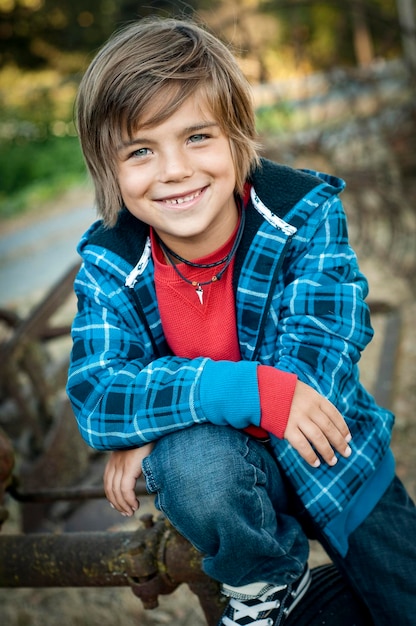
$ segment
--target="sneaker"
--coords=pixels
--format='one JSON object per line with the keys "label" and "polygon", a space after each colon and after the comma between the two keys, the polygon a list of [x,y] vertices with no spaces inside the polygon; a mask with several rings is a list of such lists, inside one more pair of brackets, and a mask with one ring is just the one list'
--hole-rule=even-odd
{"label": "sneaker", "polygon": [[270,584],[258,583],[244,587],[234,588],[224,585],[223,593],[231,598],[218,626],[281,626],[294,608],[305,594],[311,582],[311,574],[307,565],[301,577],[293,583],[281,586],[274,586]]}

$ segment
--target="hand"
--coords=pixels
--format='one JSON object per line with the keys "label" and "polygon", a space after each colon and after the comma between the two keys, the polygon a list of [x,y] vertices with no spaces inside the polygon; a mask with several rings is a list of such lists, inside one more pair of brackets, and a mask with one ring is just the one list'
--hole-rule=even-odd
{"label": "hand", "polygon": [[334,452],[335,450],[345,457],[349,457],[352,451],[348,444],[351,439],[351,434],[342,416],[333,404],[308,385],[298,380],[296,385],[288,420],[284,436],[306,461],[315,468],[321,464],[317,452],[331,467],[338,462]]}
{"label": "hand", "polygon": [[115,451],[111,453],[104,472],[104,487],[106,496],[112,506],[123,515],[127,516],[131,516],[138,510],[140,503],[135,494],[136,481],[142,475],[142,462],[145,457],[149,455],[153,448],[154,443],[130,450]]}

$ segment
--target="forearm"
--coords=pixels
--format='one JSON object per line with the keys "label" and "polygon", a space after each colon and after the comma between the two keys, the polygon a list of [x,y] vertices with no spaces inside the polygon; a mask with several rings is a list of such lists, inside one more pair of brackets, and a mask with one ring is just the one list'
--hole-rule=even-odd
{"label": "forearm", "polygon": [[92,359],[90,372],[86,362],[81,369],[74,361],[71,367],[68,383],[68,391],[82,436],[91,447],[103,450],[116,450],[140,446],[177,430],[208,422],[220,425],[228,425],[238,428],[245,428],[251,424],[258,425],[260,421],[260,407],[257,378],[257,364],[227,361],[217,362],[207,359],[188,360],[175,357],[163,357],[140,369],[139,364],[127,363],[116,372],[115,364],[103,358]]}

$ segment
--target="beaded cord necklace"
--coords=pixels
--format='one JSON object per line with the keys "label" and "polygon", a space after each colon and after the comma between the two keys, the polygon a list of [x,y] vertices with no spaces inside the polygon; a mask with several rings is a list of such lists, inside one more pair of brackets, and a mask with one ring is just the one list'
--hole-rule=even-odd
{"label": "beaded cord necklace", "polygon": [[[229,253],[224,257],[218,261],[206,264],[202,263],[197,263],[185,259],[173,251],[165,244],[161,238],[157,235],[158,242],[166,257],[179,277],[187,283],[193,286],[202,306],[203,303],[203,286],[213,283],[221,279],[222,276],[230,264],[236,252],[241,240],[243,234],[245,222],[245,211],[241,210],[240,221],[233,245]],[[212,276],[210,280],[201,282],[191,280],[184,276],[175,263],[174,259],[191,267],[200,269],[213,268],[224,264],[221,270]]]}

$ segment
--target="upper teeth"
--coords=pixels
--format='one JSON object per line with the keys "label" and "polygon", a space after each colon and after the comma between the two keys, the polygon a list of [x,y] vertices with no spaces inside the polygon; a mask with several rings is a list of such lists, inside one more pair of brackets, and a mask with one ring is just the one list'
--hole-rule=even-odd
{"label": "upper teeth", "polygon": [[201,192],[199,191],[192,194],[185,196],[173,199],[168,199],[164,201],[171,204],[179,204],[192,200],[198,196],[199,196]]}

